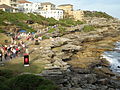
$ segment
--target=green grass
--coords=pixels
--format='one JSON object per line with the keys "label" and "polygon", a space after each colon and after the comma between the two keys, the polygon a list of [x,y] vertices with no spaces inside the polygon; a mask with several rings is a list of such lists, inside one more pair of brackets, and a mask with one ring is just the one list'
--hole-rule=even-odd
{"label": "green grass", "polygon": [[6,44],[5,41],[6,40],[8,40],[9,43],[11,39],[9,38],[11,37],[6,36],[4,33],[0,33],[0,44]]}
{"label": "green grass", "polygon": [[92,11],[84,11],[85,18],[86,17],[97,17],[102,18],[113,19],[113,17],[104,12]]}
{"label": "green grass", "polygon": [[45,35],[44,36],[43,34],[42,39],[49,39],[49,37]]}
{"label": "green grass", "polygon": [[58,28],[60,34],[63,35],[65,32],[66,34],[66,29],[64,27],[60,26]]}
{"label": "green grass", "polygon": [[83,31],[86,32],[94,31],[95,29],[95,27],[90,25],[86,25],[88,26],[84,26]]}
{"label": "green grass", "polygon": [[50,30],[48,30],[48,33],[51,33],[57,30],[54,28],[50,28]]}
{"label": "green grass", "polygon": [[16,58],[16,59],[6,62],[4,66],[0,66],[0,68],[1,70],[6,69],[11,70],[17,73],[21,73],[25,72],[32,73],[41,73],[42,70],[44,70],[44,62],[38,61],[33,61],[35,62],[31,61],[34,59],[30,59],[30,66],[28,67],[24,67],[24,63],[23,60],[25,59],[21,58]]}
{"label": "green grass", "polygon": [[72,19],[63,19],[58,21],[53,18],[44,18],[43,16],[36,14],[28,13],[30,14],[20,13],[13,13],[5,12],[0,10],[0,26],[8,26],[10,23],[11,27],[13,25],[15,25],[20,28],[23,29],[28,30],[26,31],[31,32],[36,31],[32,28],[28,26],[30,25],[26,22],[29,20],[34,21],[32,22],[47,26],[51,26],[59,24],[59,25],[64,26],[68,26],[66,27],[73,26],[74,26],[78,24],[83,24],[83,22],[81,21],[75,21]]}

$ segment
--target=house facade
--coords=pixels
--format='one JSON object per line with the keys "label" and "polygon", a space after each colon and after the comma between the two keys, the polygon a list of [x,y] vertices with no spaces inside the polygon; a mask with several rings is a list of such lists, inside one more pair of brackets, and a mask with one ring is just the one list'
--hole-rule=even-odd
{"label": "house facade", "polygon": [[60,5],[56,8],[64,10],[64,12],[74,11],[73,10],[73,5],[69,4],[62,4],[64,5]]}
{"label": "house facade", "polygon": [[54,4],[47,2],[43,3],[39,3],[25,2],[23,3],[22,1],[21,4],[20,2],[18,6],[19,12],[30,13],[37,13],[42,16],[48,18],[55,18],[56,20],[63,19],[63,10],[56,9]]}
{"label": "house facade", "polygon": [[49,10],[45,11],[44,10],[37,12],[42,16],[48,18],[53,18],[57,20],[62,19],[63,19],[63,10]]}
{"label": "house facade", "polygon": [[28,13],[34,13],[39,11],[40,9],[41,11],[41,4],[39,3],[25,2],[27,3],[20,3],[18,6],[19,11],[21,12]]}
{"label": "house facade", "polygon": [[0,5],[0,10],[7,12],[15,12],[15,8],[12,7],[5,4],[1,4],[3,5]]}
{"label": "house facade", "polygon": [[64,18],[69,18],[73,19],[77,21],[77,20],[81,20],[79,21],[83,20],[84,14],[85,13],[81,10],[73,10],[73,5],[69,4],[62,4],[64,5],[60,5],[56,8],[61,9],[64,11]]}
{"label": "house facade", "polygon": [[12,1],[10,0],[0,0],[0,5],[5,4],[9,6],[11,6],[10,2]]}
{"label": "house facade", "polygon": [[16,13],[18,11],[18,7],[19,1],[26,1],[24,0],[0,0],[0,5],[3,5],[4,4],[14,8]]}
{"label": "house facade", "polygon": [[43,2],[45,3],[41,3],[42,9],[43,10],[45,11],[50,10],[55,10],[56,9],[55,5],[49,2]]}

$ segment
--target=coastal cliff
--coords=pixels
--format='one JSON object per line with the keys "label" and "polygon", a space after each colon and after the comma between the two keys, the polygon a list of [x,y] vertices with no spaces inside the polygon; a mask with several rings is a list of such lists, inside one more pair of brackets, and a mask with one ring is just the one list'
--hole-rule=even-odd
{"label": "coastal cliff", "polygon": [[[102,58],[101,59],[101,55],[104,51],[108,51],[110,50],[114,47],[113,43],[120,40],[120,22],[118,19],[114,19],[98,18],[95,17],[89,20],[87,24],[85,24],[74,27],[76,29],[72,29],[68,28],[65,33],[62,36],[57,33],[46,34],[49,36],[49,35],[55,37],[41,41],[40,46],[41,47],[37,46],[35,51],[31,52],[36,54],[38,59],[36,61],[40,62],[41,61],[46,61],[45,68],[46,70],[44,71],[40,74],[39,75],[47,78],[54,81],[61,89],[62,90],[91,90],[95,89],[104,90],[119,90],[120,86],[118,85],[120,84],[119,79],[119,75],[115,75],[109,68],[109,62]],[[87,27],[90,26],[94,27],[94,30],[90,30],[86,31],[84,27]]]}
{"label": "coastal cliff", "polygon": [[40,63],[44,64],[44,69],[42,73],[35,75],[42,76],[55,82],[60,88],[60,90],[97,90],[95,89],[102,90],[119,90],[120,86],[120,76],[112,72],[109,68],[109,62],[102,58],[101,56],[104,51],[109,51],[110,49],[111,51],[114,46],[113,42],[119,41],[120,37],[120,22],[119,20],[114,18],[98,17],[87,17],[84,19],[86,23],[80,25],[68,27],[65,27],[61,26],[62,28],[59,27],[55,30],[51,30],[44,34],[45,37],[47,37],[47,38],[43,38],[39,45],[35,45],[34,42],[28,42],[29,46],[31,61],[30,63]]}

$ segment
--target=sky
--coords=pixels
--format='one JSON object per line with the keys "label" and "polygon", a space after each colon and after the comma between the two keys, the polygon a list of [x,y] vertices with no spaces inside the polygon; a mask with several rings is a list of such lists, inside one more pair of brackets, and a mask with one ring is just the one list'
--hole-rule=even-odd
{"label": "sky", "polygon": [[38,2],[50,2],[56,5],[66,4],[70,4],[74,5],[74,10],[80,9],[83,10],[98,11],[106,12],[107,13],[112,16],[116,18],[119,18],[120,20],[120,0],[29,0],[27,1]]}

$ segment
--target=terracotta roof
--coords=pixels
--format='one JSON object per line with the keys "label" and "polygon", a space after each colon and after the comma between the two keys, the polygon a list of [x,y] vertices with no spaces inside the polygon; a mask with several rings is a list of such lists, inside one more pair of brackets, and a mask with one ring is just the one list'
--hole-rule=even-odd
{"label": "terracotta roof", "polygon": [[14,9],[14,8],[9,6],[5,4],[1,4],[3,5],[0,5],[0,8],[12,9]]}
{"label": "terracotta roof", "polygon": [[33,3],[25,0],[20,0],[22,1],[18,1],[18,3]]}
{"label": "terracotta roof", "polygon": [[49,2],[43,2],[45,3],[41,3],[41,5],[55,5]]}
{"label": "terracotta roof", "polygon": [[61,6],[74,6],[71,4],[64,4],[62,5],[58,5]]}

